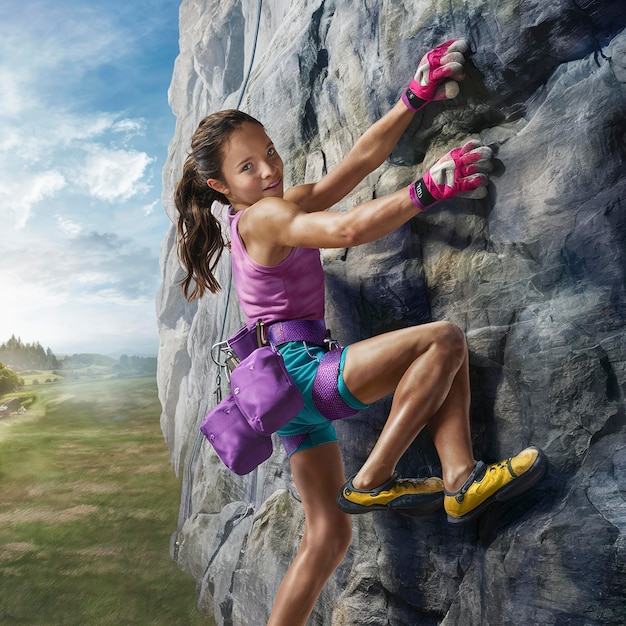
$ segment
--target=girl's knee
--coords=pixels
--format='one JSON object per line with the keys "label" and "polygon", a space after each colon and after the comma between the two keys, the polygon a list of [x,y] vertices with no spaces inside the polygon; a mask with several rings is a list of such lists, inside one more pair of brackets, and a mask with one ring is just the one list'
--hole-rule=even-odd
{"label": "girl's knee", "polygon": [[446,321],[442,321],[436,323],[439,328],[439,334],[445,341],[453,345],[465,346],[466,340],[464,331],[454,323]]}
{"label": "girl's knee", "polygon": [[462,329],[452,322],[443,321],[435,323],[437,327],[435,333],[434,342],[438,348],[445,352],[448,358],[456,358],[461,362],[464,360],[467,352],[467,344],[465,335]]}
{"label": "girl's knee", "polygon": [[336,523],[328,529],[326,545],[329,547],[337,562],[341,561],[345,555],[352,541],[352,519],[348,516],[342,513],[338,518]]}
{"label": "girl's knee", "polygon": [[348,516],[340,513],[334,522],[313,529],[309,528],[307,531],[307,548],[315,553],[318,558],[328,562],[329,569],[334,569],[343,559],[351,543],[352,537],[352,519]]}

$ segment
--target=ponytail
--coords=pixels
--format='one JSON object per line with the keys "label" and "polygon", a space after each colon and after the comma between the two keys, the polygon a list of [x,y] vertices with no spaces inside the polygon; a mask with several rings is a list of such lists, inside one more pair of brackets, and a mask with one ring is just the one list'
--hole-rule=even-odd
{"label": "ponytail", "polygon": [[225,244],[220,223],[210,210],[215,201],[228,206],[229,202],[226,197],[208,186],[207,180],[211,178],[221,179],[222,151],[232,132],[247,122],[262,125],[256,119],[238,110],[226,110],[210,115],[202,120],[192,139],[191,152],[184,164],[182,176],[176,187],[174,197],[175,205],[179,213],[177,225],[179,258],[187,273],[181,282],[184,296],[190,301],[203,296],[206,289],[215,295],[221,288],[215,276],[214,271],[221,257]]}
{"label": "ponytail", "polygon": [[177,228],[178,236],[178,255],[187,272],[181,283],[185,298],[190,301],[203,296],[206,289],[215,294],[220,290],[220,286],[214,275],[214,270],[223,252],[224,244],[220,223],[212,213],[210,209],[215,199],[227,205],[228,201],[206,184],[198,180],[198,172],[190,155],[184,165],[182,177],[175,190],[175,204],[179,213]]}

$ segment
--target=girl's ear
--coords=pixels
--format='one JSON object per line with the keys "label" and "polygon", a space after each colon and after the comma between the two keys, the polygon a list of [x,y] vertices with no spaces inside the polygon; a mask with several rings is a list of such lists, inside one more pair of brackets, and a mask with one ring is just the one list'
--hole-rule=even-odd
{"label": "girl's ear", "polygon": [[226,196],[229,192],[228,188],[220,181],[212,178],[207,180],[207,185],[212,189]]}

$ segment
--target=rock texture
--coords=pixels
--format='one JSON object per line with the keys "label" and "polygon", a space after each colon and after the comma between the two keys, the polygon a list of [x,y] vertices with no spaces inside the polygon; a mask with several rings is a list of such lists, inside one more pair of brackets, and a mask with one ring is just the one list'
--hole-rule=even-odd
{"label": "rock texture", "polygon": [[[471,351],[474,443],[477,456],[493,461],[532,443],[543,447],[552,462],[546,478],[531,492],[484,515],[478,523],[458,529],[447,526],[443,514],[425,518],[375,514],[354,519],[355,538],[350,552],[323,592],[310,623],[327,626],[397,625],[620,625],[626,623],[626,336],[624,332],[626,269],[626,16],[622,0],[533,1],[273,0],[262,1],[256,46],[257,2],[183,0],[180,13],[180,48],[169,97],[178,122],[165,172],[165,207],[174,220],[172,193],[195,125],[208,112],[237,105],[252,55],[255,63],[240,107],[263,120],[287,164],[288,184],[316,178],[336,163],[361,133],[396,101],[425,50],[451,37],[467,37],[475,54],[460,96],[454,102],[434,104],[418,116],[390,159],[339,206],[338,210],[405,185],[448,149],[470,138],[482,138],[499,152],[488,201],[450,201],[370,246],[323,253],[328,280],[327,324],[345,344],[395,327],[447,318],[464,327]],[[198,435],[199,422],[214,398],[216,372],[210,357],[211,344],[228,335],[242,320],[229,290],[227,264],[220,268],[224,292],[189,305],[181,296],[173,226],[163,242],[163,283],[157,302],[161,341],[158,378],[163,409],[162,426],[176,471],[184,477],[181,516],[171,551],[180,566],[198,580],[199,606],[221,625],[254,626],[265,623],[279,582],[295,551],[303,523],[302,511],[279,444],[271,460],[243,479],[229,473]],[[384,400],[365,413],[338,426],[347,472],[357,469],[381,428],[389,402]],[[440,468],[426,433],[409,449],[400,470],[424,475]]]}
{"label": "rock texture", "polygon": [[5,400],[3,404],[0,404],[0,419],[13,416],[18,414],[22,414],[26,412],[26,409],[22,406],[21,401],[18,397],[13,397]]}

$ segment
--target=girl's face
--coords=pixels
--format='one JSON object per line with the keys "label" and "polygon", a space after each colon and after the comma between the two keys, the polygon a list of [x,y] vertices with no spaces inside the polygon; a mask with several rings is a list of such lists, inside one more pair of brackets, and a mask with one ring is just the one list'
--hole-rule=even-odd
{"label": "girl's face", "polygon": [[225,195],[236,210],[248,207],[265,197],[283,197],[283,163],[272,142],[261,126],[253,123],[246,123],[233,132],[228,142],[225,143],[222,167],[222,180],[210,179],[206,181],[209,185]]}

